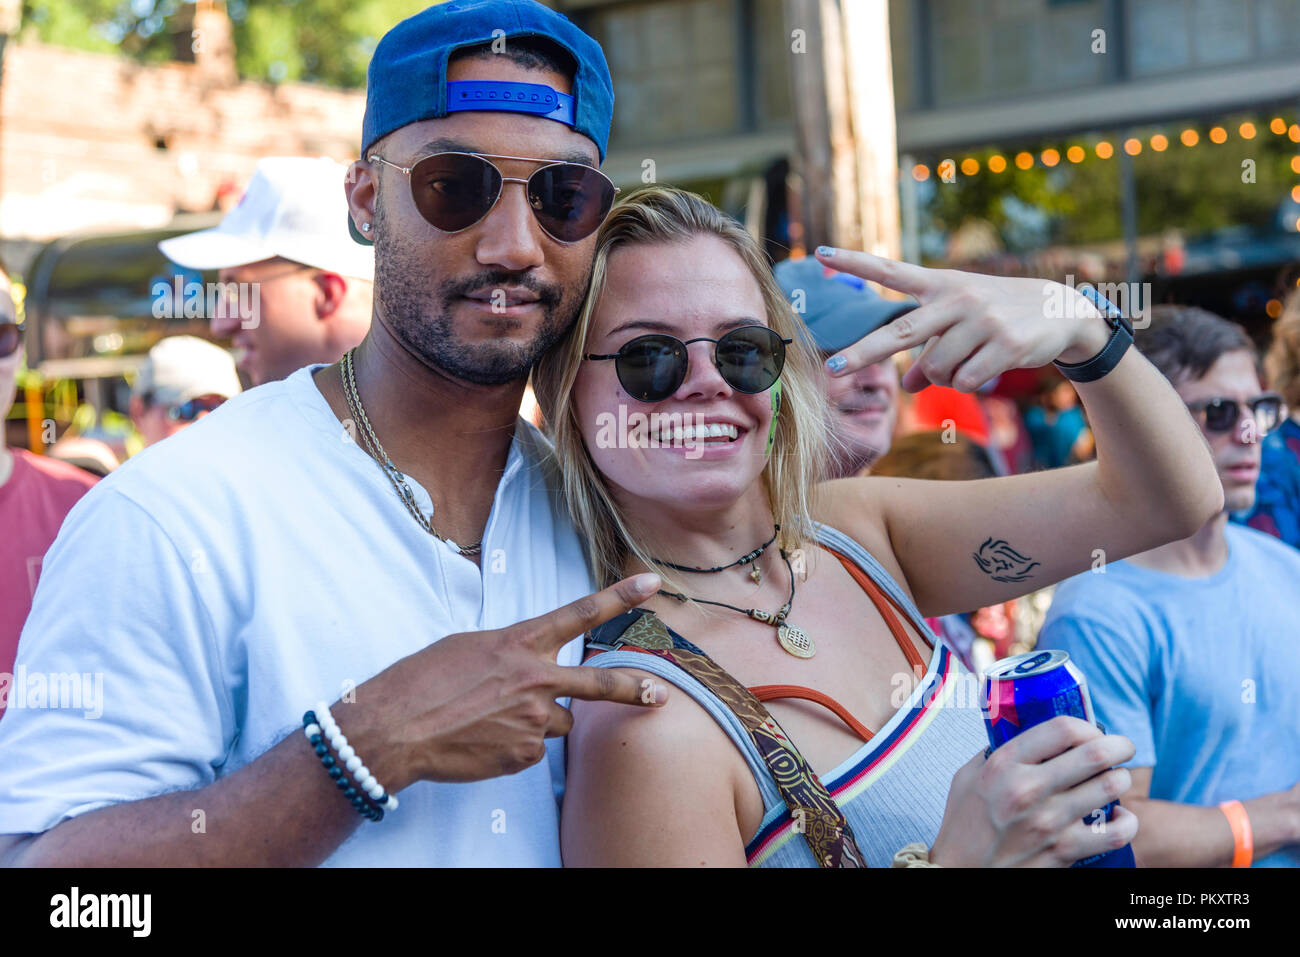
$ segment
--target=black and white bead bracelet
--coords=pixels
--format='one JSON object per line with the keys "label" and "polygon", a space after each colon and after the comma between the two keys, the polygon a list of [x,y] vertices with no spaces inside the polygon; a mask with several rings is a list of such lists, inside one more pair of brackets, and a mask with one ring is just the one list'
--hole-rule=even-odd
{"label": "black and white bead bracelet", "polygon": [[[327,772],[339,788],[360,814],[375,822],[382,820],[385,811],[392,812],[398,808],[396,796],[388,795],[356,754],[330,713],[326,702],[317,702],[315,710],[306,712],[303,718],[304,733]],[[356,781],[350,781],[346,773],[351,773]]]}

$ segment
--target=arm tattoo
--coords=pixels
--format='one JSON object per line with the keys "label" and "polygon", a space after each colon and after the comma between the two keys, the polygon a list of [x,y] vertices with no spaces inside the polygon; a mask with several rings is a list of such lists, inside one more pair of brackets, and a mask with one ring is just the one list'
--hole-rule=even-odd
{"label": "arm tattoo", "polygon": [[1011,547],[1005,540],[995,539],[989,537],[972,556],[981,569],[996,581],[1003,582],[1021,582],[1031,577],[1031,570],[1040,563],[1021,554]]}

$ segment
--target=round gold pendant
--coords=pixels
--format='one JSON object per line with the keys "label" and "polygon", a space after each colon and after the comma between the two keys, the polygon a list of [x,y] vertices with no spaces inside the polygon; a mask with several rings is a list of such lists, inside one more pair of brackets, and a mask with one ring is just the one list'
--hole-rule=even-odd
{"label": "round gold pendant", "polygon": [[787,624],[781,624],[777,630],[777,638],[784,650],[793,656],[806,659],[814,656],[816,651],[815,644],[807,634],[798,628]]}

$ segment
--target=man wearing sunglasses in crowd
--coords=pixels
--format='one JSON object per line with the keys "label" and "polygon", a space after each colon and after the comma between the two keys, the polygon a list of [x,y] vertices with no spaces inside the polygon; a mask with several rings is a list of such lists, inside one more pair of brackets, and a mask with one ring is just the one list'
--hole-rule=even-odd
{"label": "man wearing sunglasses in crowd", "polygon": [[1133,846],[1140,865],[1188,867],[1235,866],[1300,866],[1300,657],[1297,653],[1295,623],[1300,554],[1267,534],[1228,521],[1229,513],[1252,506],[1264,437],[1287,416],[1281,396],[1261,389],[1253,343],[1240,326],[1194,307],[1156,306],[1150,328],[1137,333],[1136,345],[1176,388],[1199,423],[1215,459],[1225,496],[1224,509],[1190,537],[1083,574],[1060,584],[1041,633],[1039,647],[1066,649],[1087,677],[1098,716],[1110,731],[1131,738],[1137,751],[1129,765],[1134,785],[1121,801],[1138,815],[1140,829]]}
{"label": "man wearing sunglasses in crowd", "polygon": [[[332,362],[363,339],[370,324],[372,304],[373,252],[351,241],[345,224],[346,205],[337,188],[347,168],[326,157],[268,157],[260,160],[241,200],[216,227],[163,240],[157,246],[174,263],[195,270],[218,270],[218,280],[232,293],[209,319],[213,337],[230,340],[238,354],[238,365],[254,386],[281,379],[309,363]],[[257,298],[252,300],[240,288],[246,284],[257,287]]]}
{"label": "man wearing sunglasses in crowd", "polygon": [[642,602],[661,582],[648,574],[596,593],[542,435],[517,415],[531,365],[570,327],[590,276],[595,234],[616,193],[600,171],[612,114],[612,82],[600,47],[561,15],[532,0],[462,0],[433,6],[389,30],[371,57],[360,159],[343,182],[355,236],[375,242],[374,318],[364,341],[333,366],[311,366],[243,394],[119,468],[74,512],[50,553],[19,658],[32,671],[103,671],[106,701],[97,721],[69,709],[14,710],[0,729],[0,861],[19,864],[560,865],[558,804],[571,696],[652,707],[668,693],[625,674],[579,666],[584,631]]}
{"label": "man wearing sunglasses in crowd", "polygon": [[130,418],[147,446],[160,442],[199,420],[242,391],[234,362],[226,351],[211,343],[193,336],[173,336],[162,339],[150,349],[146,360],[138,373],[130,403]]}
{"label": "man wearing sunglasses in crowd", "polygon": [[[74,466],[18,448],[9,448],[5,436],[0,432],[0,527],[3,531],[3,542],[0,546],[0,673],[11,675],[21,630],[30,608],[43,557],[58,532],[65,515],[95,482],[95,477]],[[12,288],[4,264],[0,262],[0,423],[5,423],[16,396],[16,379],[24,360],[23,337],[24,327],[18,323]],[[0,691],[0,718],[6,709],[8,694]]]}

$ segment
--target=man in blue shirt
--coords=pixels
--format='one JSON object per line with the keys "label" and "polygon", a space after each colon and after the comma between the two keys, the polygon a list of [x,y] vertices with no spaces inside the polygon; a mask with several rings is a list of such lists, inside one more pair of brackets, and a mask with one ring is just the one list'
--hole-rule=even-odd
{"label": "man in blue shirt", "polygon": [[1137,751],[1129,765],[1134,785],[1121,801],[1138,815],[1140,828],[1134,847],[1140,866],[1298,866],[1300,861],[1300,660],[1294,639],[1300,554],[1261,532],[1228,522],[1228,513],[1250,507],[1260,467],[1260,437],[1280,424],[1280,403],[1261,388],[1252,344],[1241,327],[1196,308],[1156,307],[1151,328],[1138,333],[1135,344],[1173,384],[1202,428],[1224,484],[1225,509],[1189,538],[1111,564],[1104,563],[1059,585],[1038,646],[1067,650],[1087,677],[1097,717],[1111,731],[1131,738]]}

